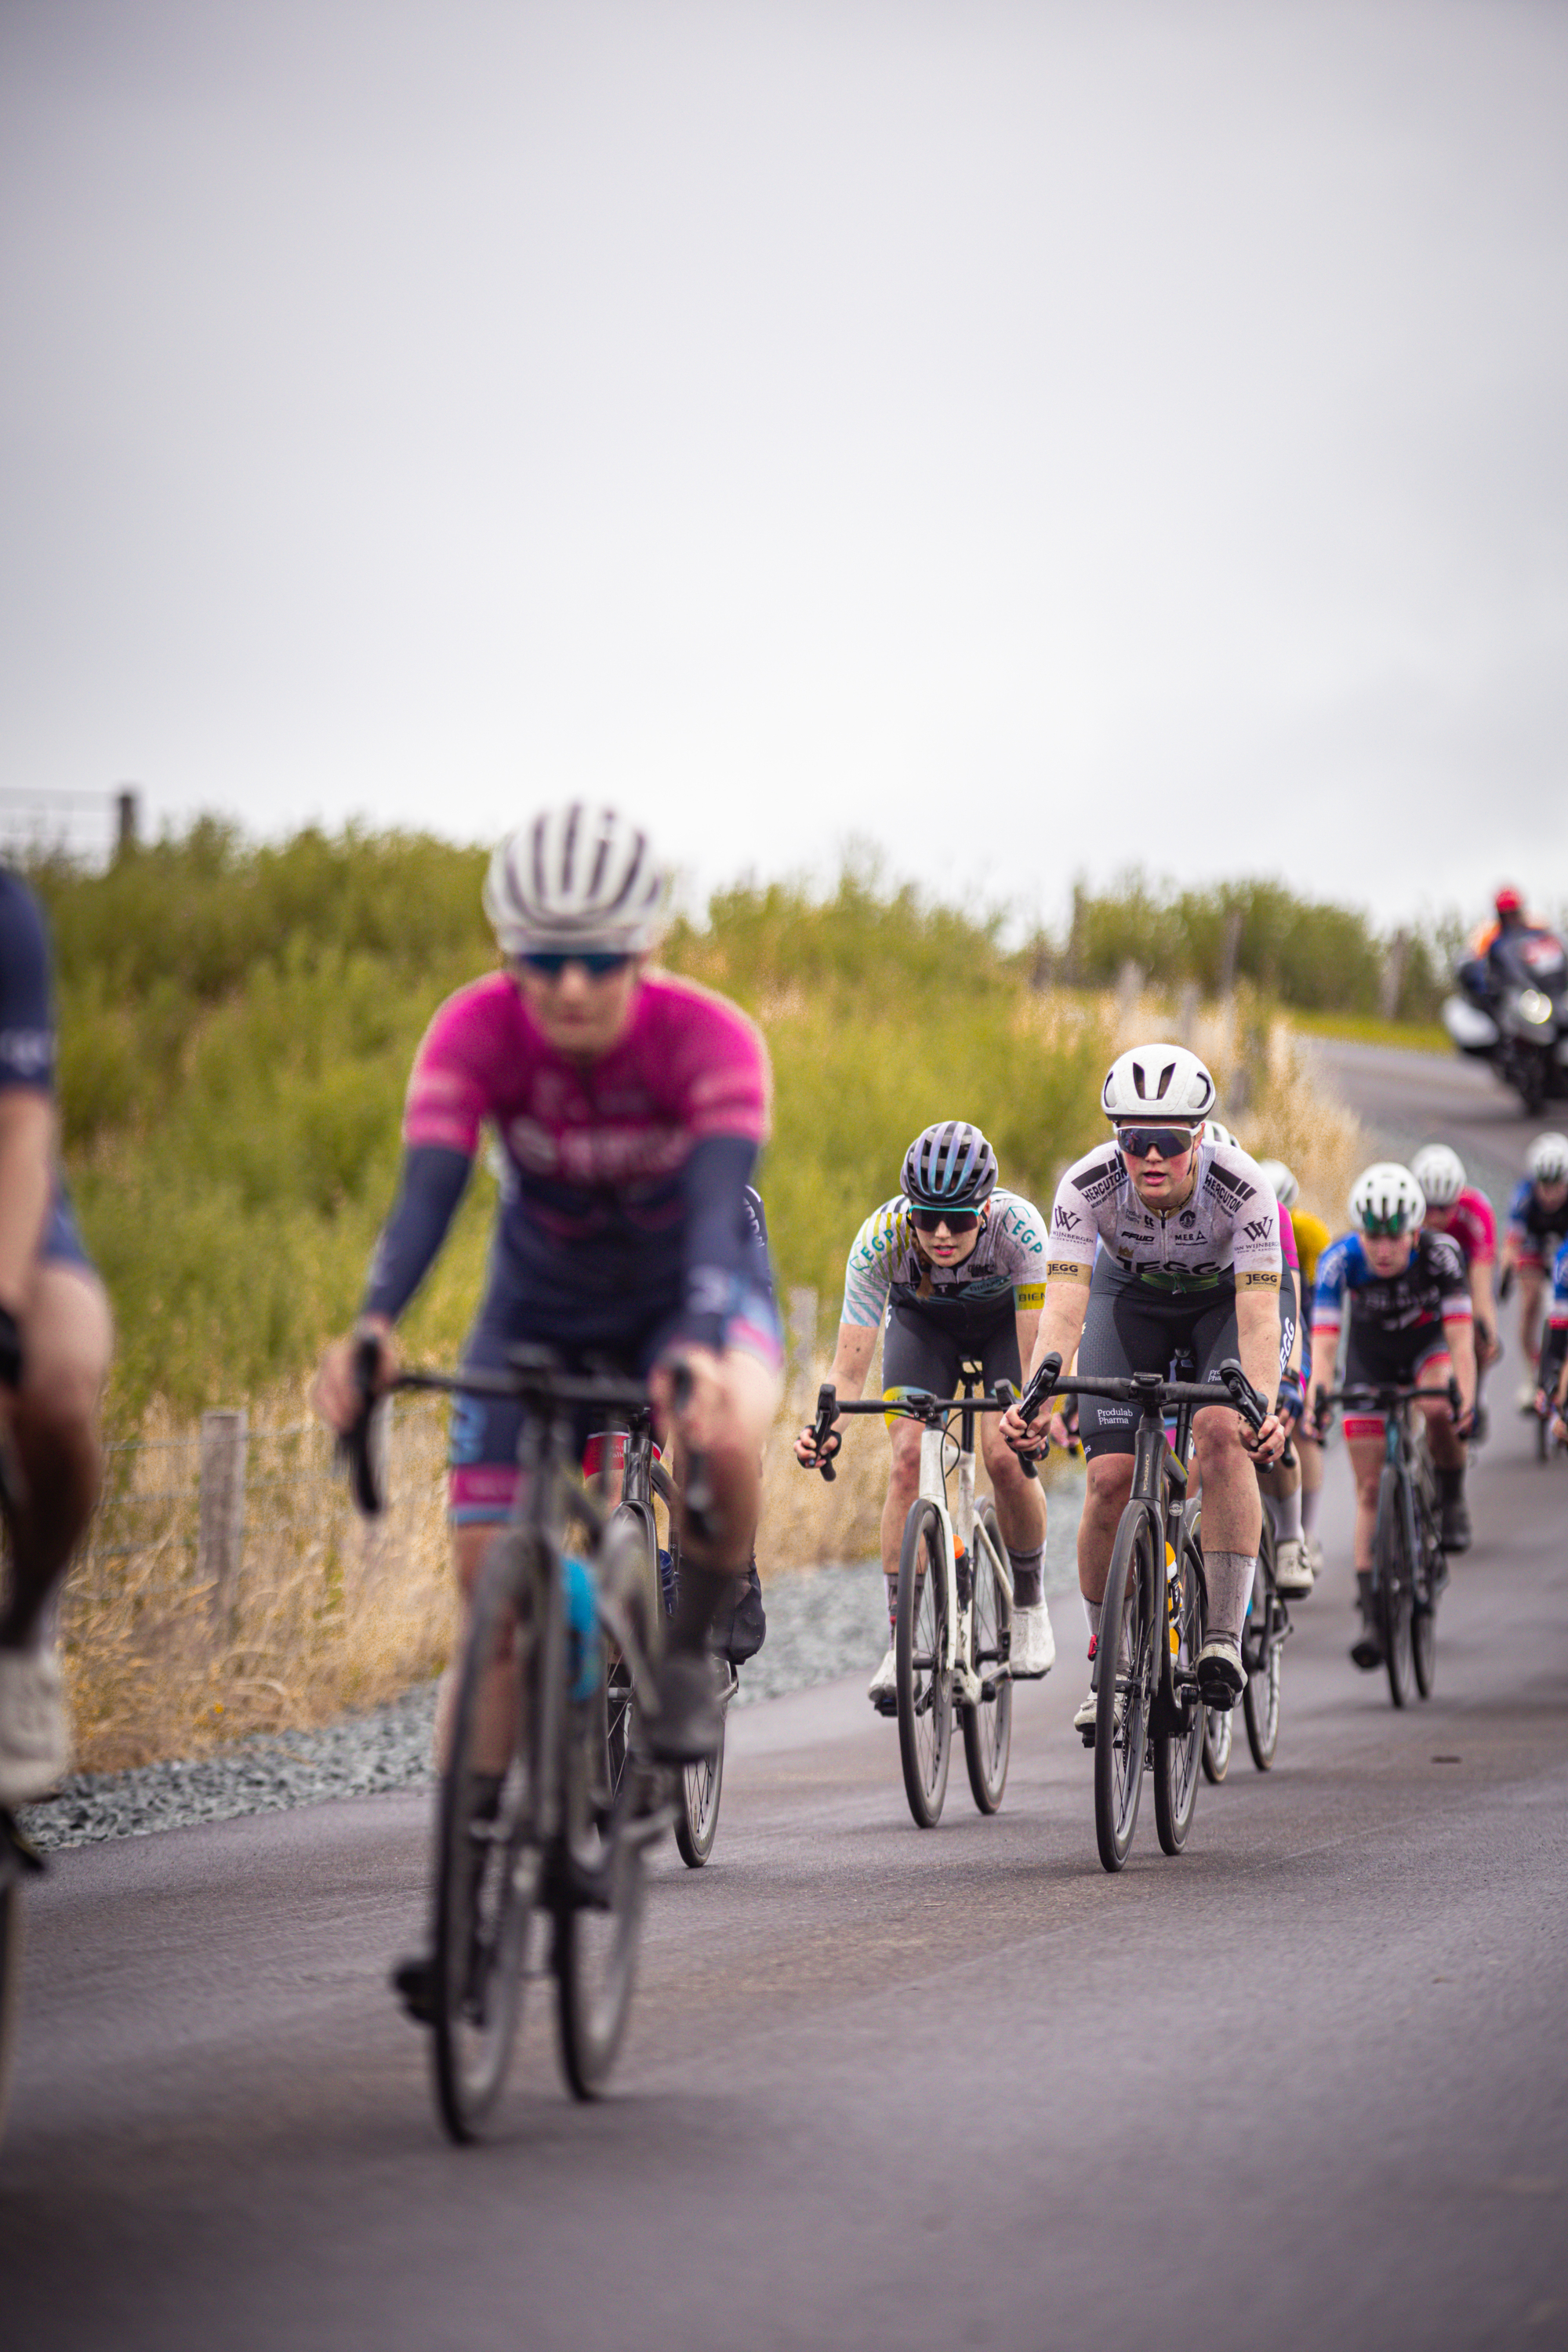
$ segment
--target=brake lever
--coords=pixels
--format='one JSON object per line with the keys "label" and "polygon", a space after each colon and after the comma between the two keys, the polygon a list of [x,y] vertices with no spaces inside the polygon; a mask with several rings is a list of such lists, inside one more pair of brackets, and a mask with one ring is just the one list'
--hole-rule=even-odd
{"label": "brake lever", "polygon": [[823,1452],[837,1415],[837,1401],[836,1385],[832,1382],[824,1382],[819,1386],[816,1418],[813,1432],[813,1442],[819,1457],[816,1466],[825,1482],[833,1483],[837,1475],[832,1457]]}
{"label": "brake lever", "polygon": [[[1017,1404],[1021,1394],[1014,1382],[1005,1379],[996,1381],[992,1392],[994,1397],[1006,1399],[1010,1404]],[[1027,1479],[1037,1479],[1038,1472],[1035,1457],[1016,1448],[1015,1456]]]}
{"label": "brake lever", "polygon": [[339,1435],[338,1451],[348,1470],[355,1504],[363,1516],[375,1518],[384,1512],[385,1499],[379,1484],[370,1440],[371,1421],[375,1409],[374,1381],[380,1360],[381,1343],[375,1332],[364,1332],[355,1340],[353,1371],[362,1408],[351,1428]]}

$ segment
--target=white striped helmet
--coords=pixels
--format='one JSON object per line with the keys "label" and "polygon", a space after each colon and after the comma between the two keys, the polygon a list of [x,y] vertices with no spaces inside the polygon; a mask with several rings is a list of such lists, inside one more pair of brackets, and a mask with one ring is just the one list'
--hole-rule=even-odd
{"label": "white striped helmet", "polygon": [[1552,1184],[1568,1180],[1568,1137],[1554,1131],[1540,1135],[1531,1144],[1528,1157],[1529,1173],[1537,1183]]}
{"label": "white striped helmet", "polygon": [[483,889],[483,906],[503,953],[511,956],[574,950],[589,952],[636,954],[650,949],[659,929],[667,879],[643,831],[611,809],[577,802],[544,812],[503,838],[492,856]]}
{"label": "white striped helmet", "polygon": [[1466,1171],[1462,1161],[1451,1148],[1440,1143],[1433,1143],[1422,1148],[1412,1160],[1411,1168],[1429,1208],[1447,1208],[1457,1202],[1466,1184]]}
{"label": "white striped helmet", "polygon": [[1203,1140],[1212,1145],[1222,1145],[1236,1149],[1241,1149],[1235,1134],[1219,1120],[1210,1118],[1204,1122]]}
{"label": "white striped helmet", "polygon": [[1286,1163],[1269,1158],[1259,1162],[1260,1171],[1268,1182],[1281,1209],[1289,1212],[1299,1196],[1299,1182]]}
{"label": "white striped helmet", "polygon": [[1348,1204],[1353,1223],[1360,1231],[1386,1238],[1417,1232],[1425,1221],[1426,1202],[1420,1187],[1411,1171],[1401,1163],[1383,1162],[1371,1164],[1356,1180],[1348,1195]]}
{"label": "white striped helmet", "polygon": [[1101,1103],[1104,1115],[1113,1122],[1163,1120],[1198,1124],[1206,1118],[1216,1100],[1216,1090],[1207,1067],[1190,1050],[1176,1045],[1155,1043],[1125,1051],[1110,1067],[1102,1088]]}

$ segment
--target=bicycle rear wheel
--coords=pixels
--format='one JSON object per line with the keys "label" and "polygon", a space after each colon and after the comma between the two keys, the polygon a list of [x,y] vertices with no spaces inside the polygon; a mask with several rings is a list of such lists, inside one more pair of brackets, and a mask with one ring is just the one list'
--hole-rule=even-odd
{"label": "bicycle rear wheel", "polygon": [[1145,1507],[1129,1505],[1120,1523],[1104,1593],[1100,1636],[1094,1780],[1096,1835],[1101,1864],[1109,1873],[1121,1869],[1131,1847],[1140,1802],[1154,1664],[1155,1593],[1163,1584],[1163,1571],[1156,1580],[1154,1533]]}
{"label": "bicycle rear wheel", "polygon": [[[720,1740],[710,1756],[681,1769],[675,1824],[676,1844],[688,1868],[700,1868],[710,1857],[716,1836],[721,1794],[728,1702],[736,1688],[736,1678],[727,1661],[715,1661],[715,1672],[721,1682],[723,1710]],[[676,1516],[677,1499],[673,1482],[662,1463],[650,1464],[650,1485],[656,1501],[667,1514],[667,1548],[670,1557],[670,1574],[664,1586],[666,1609],[672,1609],[679,1581],[679,1544]]]}
{"label": "bicycle rear wheel", "polygon": [[17,2021],[22,1958],[22,1933],[21,1866],[10,1845],[11,1827],[8,1817],[0,1814],[0,2140],[3,2140],[9,2095]]}
{"label": "bicycle rear wheel", "polygon": [[545,1652],[561,1644],[558,1594],[541,1628],[534,1620],[541,1580],[531,1549],[521,1533],[508,1529],[491,1545],[475,1587],[453,1720],[450,1753],[440,1792],[437,1869],[435,2065],[439,2109],[450,2137],[460,2142],[477,2137],[502,2087],[515,2039],[531,1929],[542,1893],[542,1855],[537,1825],[539,1702]]}
{"label": "bicycle rear wheel", "polygon": [[1409,1701],[1413,1678],[1411,1571],[1407,1553],[1400,1477],[1393,1466],[1385,1466],[1381,1478],[1374,1538],[1374,1559],[1380,1633],[1384,1646],[1385,1668],[1393,1704],[1402,1709]]}
{"label": "bicycle rear wheel", "polygon": [[[1154,1738],[1154,1790],[1157,1833],[1163,1852],[1173,1857],[1184,1849],[1191,1827],[1200,1781],[1206,1710],[1195,1694],[1187,1703],[1186,1718],[1180,1728],[1156,1731]],[[1177,1577],[1168,1588],[1167,1616],[1173,1676],[1193,1674],[1204,1643],[1206,1614],[1200,1551],[1184,1526]]]}
{"label": "bicycle rear wheel", "polygon": [[950,1763],[952,1717],[952,1661],[949,1652],[949,1558],[942,1525],[933,1503],[917,1499],[906,1521],[900,1559],[895,1633],[896,1694],[901,1765],[908,1801],[915,1822],[921,1827],[934,1827],[942,1815]]}
{"label": "bicycle rear wheel", "polygon": [[1280,1610],[1274,1580],[1275,1540],[1271,1525],[1266,1511],[1253,1595],[1251,1622],[1244,1636],[1244,1660],[1247,1672],[1243,1696],[1243,1711],[1248,1746],[1258,1770],[1270,1769],[1277,1749],[1279,1725],[1281,1674]]}
{"label": "bicycle rear wheel", "polygon": [[1226,1778],[1231,1755],[1235,1711],[1205,1709],[1203,1753],[1203,1767],[1205,1778],[1214,1785],[1221,1784]]}
{"label": "bicycle rear wheel", "polygon": [[1011,1600],[996,1564],[1005,1558],[994,1507],[984,1501],[975,1508],[976,1532],[971,1547],[973,1579],[972,1659],[984,1693],[979,1704],[963,1708],[963,1726],[966,1768],[974,1802],[984,1815],[994,1814],[1003,1797],[1010,1758],[1012,1685],[1005,1667],[1012,1617]]}
{"label": "bicycle rear wheel", "polygon": [[1417,1540],[1423,1549],[1423,1559],[1413,1580],[1411,1622],[1411,1651],[1415,1686],[1422,1700],[1431,1696],[1436,1678],[1436,1624],[1438,1598],[1446,1574],[1446,1558],[1442,1550],[1438,1531],[1423,1498],[1418,1499],[1416,1516]]}

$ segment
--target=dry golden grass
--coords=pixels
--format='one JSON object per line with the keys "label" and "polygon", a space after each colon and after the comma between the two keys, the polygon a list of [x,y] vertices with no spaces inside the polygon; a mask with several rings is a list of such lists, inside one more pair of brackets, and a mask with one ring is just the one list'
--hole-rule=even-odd
{"label": "dry golden grass", "polygon": [[[445,1511],[445,1413],[434,1401],[399,1401],[393,1446],[392,1509],[368,1535],[331,1465],[330,1444],[293,1387],[252,1400],[243,1567],[226,1623],[215,1623],[214,1594],[197,1567],[198,1429],[156,1406],[112,1456],[105,1502],[67,1587],[61,1626],[81,1769],[109,1769],[172,1756],[193,1756],[247,1733],[308,1726],[390,1698],[445,1665],[454,1628]],[[1369,1150],[1356,1119],[1321,1092],[1286,1023],[1248,1020],[1246,1006],[1196,1008],[1187,1024],[1191,1042],[1212,1064],[1225,1108],[1245,1070],[1249,1108],[1227,1118],[1249,1150],[1285,1159],[1300,1180],[1302,1203],[1339,1230],[1347,1187]],[[802,1368],[768,1452],[758,1553],[763,1573],[864,1559],[877,1551],[889,1451],[882,1423],[872,1415],[850,1423],[833,1485],[799,1470],[789,1446],[827,1364]],[[1174,1033],[1181,1011],[1156,998],[1089,1000],[1046,994],[1021,1015],[1046,1045],[1067,1042],[1094,1023],[1116,1044]]]}

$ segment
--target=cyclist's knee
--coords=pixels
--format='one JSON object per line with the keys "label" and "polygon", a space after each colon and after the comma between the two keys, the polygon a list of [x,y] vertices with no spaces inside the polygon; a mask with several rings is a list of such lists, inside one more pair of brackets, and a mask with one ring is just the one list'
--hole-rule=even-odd
{"label": "cyclist's knee", "polygon": [[1088,1465],[1087,1480],[1089,1500],[1098,1505],[1121,1504],[1131,1492],[1134,1468],[1134,1458],[1131,1454],[1100,1454],[1090,1457]]}
{"label": "cyclist's knee", "polygon": [[1205,1475],[1210,1478],[1226,1464],[1242,1460],[1242,1450],[1238,1418],[1232,1411],[1205,1408],[1194,1414],[1193,1428],[1199,1465]]}
{"label": "cyclist's knee", "polygon": [[112,1345],[112,1327],[107,1298],[96,1277],[68,1266],[47,1265],[37,1268],[23,1324],[25,1369],[18,1405],[18,1433],[25,1444],[29,1435],[68,1452],[96,1455],[98,1416]]}

